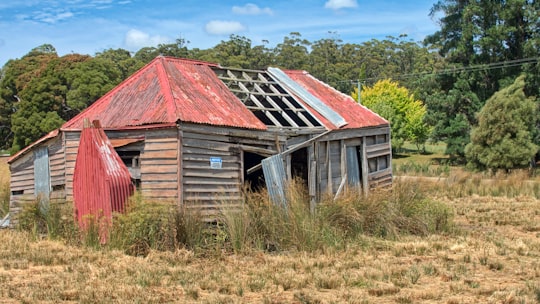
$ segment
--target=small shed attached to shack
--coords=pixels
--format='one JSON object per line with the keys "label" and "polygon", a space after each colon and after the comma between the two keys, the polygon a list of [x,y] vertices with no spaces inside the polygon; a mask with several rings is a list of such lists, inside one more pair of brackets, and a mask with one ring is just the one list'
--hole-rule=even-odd
{"label": "small shed attached to shack", "polygon": [[390,133],[388,121],[304,71],[286,71],[275,68],[252,70],[229,68],[206,62],[166,57],[157,57],[60,128],[48,134],[9,159],[11,174],[11,212],[16,214],[25,203],[32,202],[39,193],[51,199],[73,200],[75,167],[84,119],[99,120],[111,144],[129,170],[133,182],[146,199],[171,201],[211,217],[224,207],[238,207],[243,203],[242,190],[246,183],[256,186],[267,185],[272,196],[279,200],[283,180],[298,177],[305,181],[314,205],[323,194],[335,194],[345,187],[355,187],[366,192],[373,187],[392,184]]}

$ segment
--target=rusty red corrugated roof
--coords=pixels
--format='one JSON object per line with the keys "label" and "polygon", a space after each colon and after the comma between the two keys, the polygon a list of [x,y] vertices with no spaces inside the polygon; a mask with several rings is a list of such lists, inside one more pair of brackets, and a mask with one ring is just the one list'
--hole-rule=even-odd
{"label": "rusty red corrugated roof", "polygon": [[63,125],[61,129],[82,129],[83,121],[86,118],[99,120],[104,128],[118,128],[156,124],[173,123],[178,121],[253,129],[265,130],[266,126],[260,121],[242,103],[217,77],[210,67],[217,65],[206,62],[159,56],[94,103],[78,115]]}
{"label": "rusty red corrugated roof", "polygon": [[[349,123],[340,129],[372,127],[384,125],[389,125],[388,121],[364,106],[356,102],[349,96],[338,91],[327,84],[317,79],[305,71],[293,70],[283,70],[290,78],[303,87],[310,93],[319,99],[332,109],[339,114]],[[306,104],[305,105],[329,129],[339,129],[331,123],[316,111]]]}

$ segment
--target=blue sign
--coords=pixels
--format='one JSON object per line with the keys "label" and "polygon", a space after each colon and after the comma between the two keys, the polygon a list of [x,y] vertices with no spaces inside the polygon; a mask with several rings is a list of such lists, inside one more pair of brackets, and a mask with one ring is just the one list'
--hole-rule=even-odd
{"label": "blue sign", "polygon": [[221,157],[210,157],[210,168],[215,169],[221,169],[222,167],[222,161]]}

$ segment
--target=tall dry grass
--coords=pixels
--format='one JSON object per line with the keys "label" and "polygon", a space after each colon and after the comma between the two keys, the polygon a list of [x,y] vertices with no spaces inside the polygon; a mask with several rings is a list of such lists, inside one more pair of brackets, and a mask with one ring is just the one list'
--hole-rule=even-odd
{"label": "tall dry grass", "polygon": [[102,243],[95,226],[78,233],[70,208],[60,208],[70,204],[51,204],[46,211],[37,203],[27,206],[20,217],[20,228],[32,232],[36,237],[63,238],[74,244],[78,243],[95,248],[101,247],[122,250],[128,254],[146,256],[151,250],[168,251],[184,248],[205,254],[212,254],[224,252],[279,251],[305,251],[310,252],[332,248],[342,248],[366,235],[391,239],[395,239],[402,235],[427,235],[433,233],[450,231],[452,224],[452,211],[448,206],[428,198],[413,184],[396,183],[392,189],[374,191],[367,197],[357,191],[347,191],[335,200],[330,197],[323,198],[313,213],[309,206],[309,197],[301,183],[293,182],[288,187],[286,208],[272,204],[266,192],[247,193],[243,209],[238,211],[223,211],[217,223],[207,224],[197,215],[171,204],[147,202],[136,196],[130,201],[127,213],[114,215],[106,245]]}

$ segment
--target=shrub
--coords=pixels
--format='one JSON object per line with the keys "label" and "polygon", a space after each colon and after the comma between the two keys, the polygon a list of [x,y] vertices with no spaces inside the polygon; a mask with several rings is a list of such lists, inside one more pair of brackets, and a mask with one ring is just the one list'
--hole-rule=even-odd
{"label": "shrub", "polygon": [[63,201],[59,202],[53,202],[43,203],[38,199],[33,202],[24,206],[18,217],[18,229],[30,232],[37,238],[46,237],[53,239],[59,239],[61,238],[71,243],[79,243],[77,224],[74,221],[72,205]]}

